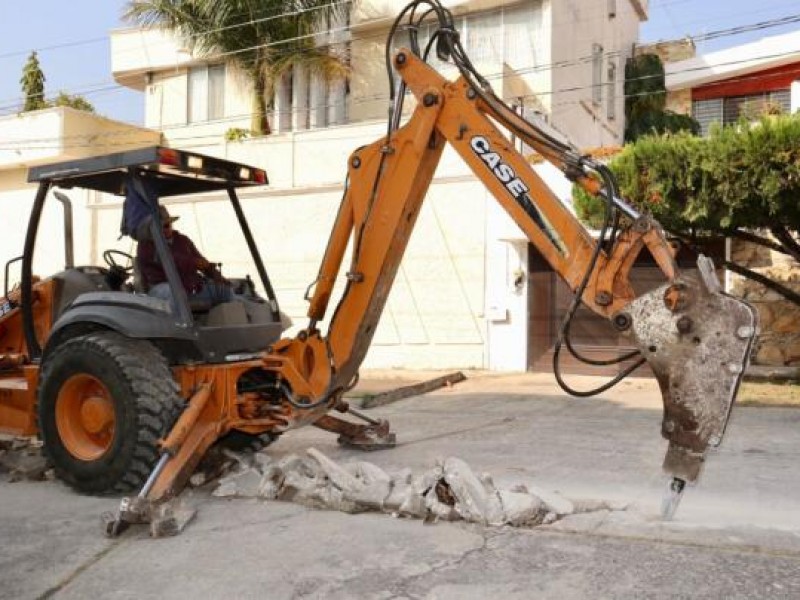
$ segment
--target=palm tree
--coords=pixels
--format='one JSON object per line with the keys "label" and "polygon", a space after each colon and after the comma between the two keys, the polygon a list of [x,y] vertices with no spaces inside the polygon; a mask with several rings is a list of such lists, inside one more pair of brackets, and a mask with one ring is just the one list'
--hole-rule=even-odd
{"label": "palm tree", "polygon": [[321,75],[327,79],[343,77],[348,73],[348,67],[342,50],[316,45],[313,33],[323,31],[326,23],[344,22],[352,3],[340,0],[129,0],[122,15],[124,20],[145,28],[162,28],[183,37],[195,54],[208,56],[221,55],[234,63],[247,74],[252,84],[253,92],[252,132],[257,135],[269,133],[267,118],[267,98],[271,97],[277,83],[283,75],[290,73],[295,66],[304,66],[309,72]]}

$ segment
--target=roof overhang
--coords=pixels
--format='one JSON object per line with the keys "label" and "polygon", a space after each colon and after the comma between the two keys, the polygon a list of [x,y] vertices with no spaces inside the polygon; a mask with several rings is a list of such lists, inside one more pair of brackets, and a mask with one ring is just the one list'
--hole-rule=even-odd
{"label": "roof overhang", "polygon": [[675,91],[694,88],[711,83],[742,76],[795,63],[800,61],[800,31],[762,39],[758,41],[676,62],[665,64],[666,80],[667,91]]}
{"label": "roof overhang", "polygon": [[113,77],[118,84],[144,92],[149,81],[149,73],[183,68],[206,60],[194,56],[190,48],[181,38],[161,29],[131,28],[111,31],[111,64]]}

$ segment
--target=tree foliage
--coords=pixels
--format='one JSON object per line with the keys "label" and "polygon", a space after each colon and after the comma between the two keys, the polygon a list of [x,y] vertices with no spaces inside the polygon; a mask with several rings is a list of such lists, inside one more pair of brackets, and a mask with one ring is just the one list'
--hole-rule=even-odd
{"label": "tree foliage", "polygon": [[624,83],[626,126],[624,137],[626,142],[633,141],[644,135],[671,133],[686,131],[695,134],[700,134],[700,125],[691,117],[666,109],[665,71],[661,60],[656,54],[641,54],[633,57],[626,62]]}
{"label": "tree foliage", "polygon": [[32,51],[23,67],[23,71],[20,83],[24,97],[23,112],[38,110],[46,107],[44,91],[46,78],[41,68],[36,52]]}
{"label": "tree foliage", "polygon": [[[800,116],[765,117],[754,123],[742,121],[735,127],[716,127],[706,139],[683,133],[665,136],[646,136],[627,146],[608,164],[617,177],[623,195],[641,209],[649,212],[667,228],[679,231],[695,231],[721,234],[732,230],[753,228],[768,229],[783,228],[796,234],[800,229]],[[584,199],[577,201],[587,218],[595,212]]]}
{"label": "tree foliage", "polygon": [[54,100],[48,103],[48,106],[59,107],[69,107],[74,109],[92,113],[95,113],[95,109],[92,104],[80,95],[71,95],[61,90]]}
{"label": "tree foliage", "polygon": [[[757,122],[740,121],[736,126],[714,127],[706,139],[684,133],[662,136],[646,136],[627,146],[608,164],[618,180],[622,196],[643,212],[650,213],[668,230],[684,238],[723,236],[736,237],[770,247],[800,260],[800,245],[797,241],[800,233],[800,113],[792,116],[764,116]],[[593,227],[602,222],[604,203],[575,186],[574,197],[576,211],[582,220]],[[764,238],[758,231],[769,231],[774,239]]]}
{"label": "tree foliage", "polygon": [[146,28],[162,28],[180,36],[198,56],[222,55],[234,63],[249,76],[253,90],[253,109],[251,127],[254,134],[268,133],[267,102],[280,78],[291,71],[297,65],[302,65],[312,72],[329,78],[345,76],[348,70],[346,58],[332,48],[317,45],[313,34],[326,28],[328,22],[342,22],[352,3],[326,0],[129,0],[123,15],[124,20]]}
{"label": "tree foliage", "polygon": [[20,82],[25,98],[22,112],[26,112],[53,107],[65,106],[84,111],[94,113],[95,111],[93,105],[80,95],[71,95],[61,90],[55,99],[49,102],[45,98],[45,85],[46,78],[38,60],[37,53],[32,51],[23,69],[23,73]]}

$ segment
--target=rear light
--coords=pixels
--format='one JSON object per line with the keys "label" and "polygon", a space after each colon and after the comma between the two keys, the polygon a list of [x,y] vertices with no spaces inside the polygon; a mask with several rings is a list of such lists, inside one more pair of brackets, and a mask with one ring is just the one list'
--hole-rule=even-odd
{"label": "rear light", "polygon": [[265,171],[260,169],[254,169],[252,180],[260,184],[267,184],[267,176]]}
{"label": "rear light", "polygon": [[159,163],[163,165],[173,166],[178,167],[180,162],[179,158],[179,154],[177,150],[166,148],[159,148],[158,151]]}
{"label": "rear light", "polygon": [[249,181],[250,179],[251,174],[250,169],[246,168],[241,168],[239,173],[239,177],[240,179],[245,181]]}
{"label": "rear light", "polygon": [[203,167],[203,160],[201,157],[189,155],[187,159],[187,164],[188,168],[192,169],[201,170]]}

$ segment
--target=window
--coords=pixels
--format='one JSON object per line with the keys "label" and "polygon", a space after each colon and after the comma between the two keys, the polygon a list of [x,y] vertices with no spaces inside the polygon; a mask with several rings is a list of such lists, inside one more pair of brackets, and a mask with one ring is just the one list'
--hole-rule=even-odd
{"label": "window", "polygon": [[740,117],[755,118],[769,106],[779,107],[786,113],[790,112],[790,89],[786,89],[749,95],[703,100],[695,100],[692,104],[692,116],[700,123],[702,135],[708,135],[712,123],[719,123],[723,125],[729,125],[735,123]]}
{"label": "window", "polygon": [[481,65],[493,66],[503,61],[503,15],[501,11],[492,11],[485,13],[467,16],[465,26],[465,47],[474,63]]}
{"label": "window", "polygon": [[602,90],[603,48],[600,44],[592,44],[592,102],[599,105],[602,101]]}
{"label": "window", "polygon": [[617,87],[616,72],[617,68],[614,59],[610,59],[608,63],[607,75],[608,83],[607,114],[607,119],[612,120],[616,118]]}
{"label": "window", "polygon": [[718,98],[714,99],[693,101],[692,115],[699,124],[701,128],[701,132],[703,136],[708,135],[712,123],[717,122],[722,124],[723,104],[723,98]]}
{"label": "window", "polygon": [[[543,12],[540,2],[531,2],[512,7],[504,7],[470,14],[455,18],[455,25],[461,36],[461,40],[469,57],[489,79],[496,78],[508,68],[512,70],[530,70],[540,63],[539,57],[547,52]],[[419,28],[419,48],[424,51],[430,37],[433,27],[428,23]],[[431,64],[447,76],[457,75],[449,64],[439,62],[432,48]]]}
{"label": "window", "polygon": [[194,123],[220,119],[224,117],[225,64],[219,64],[190,68],[188,75],[188,87],[187,91],[188,109],[188,123]]}

